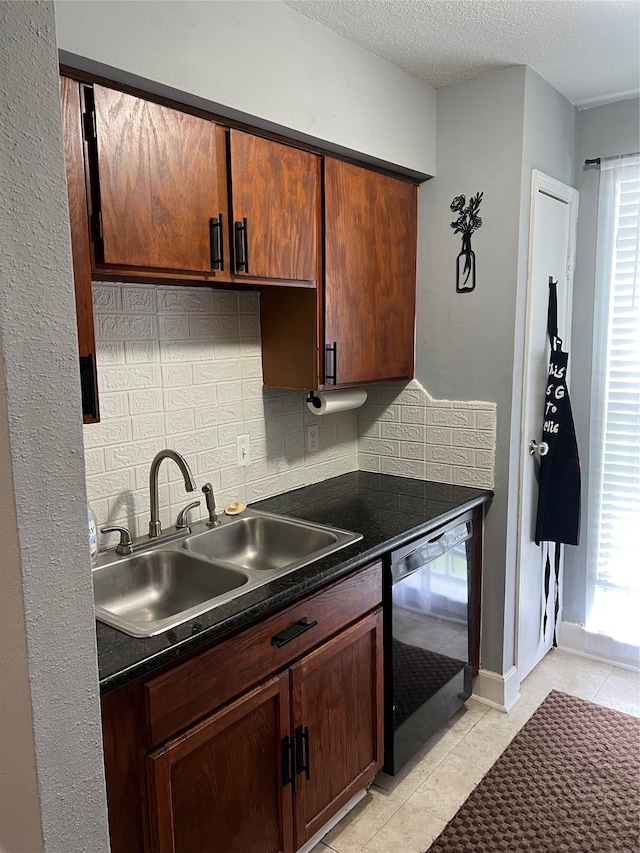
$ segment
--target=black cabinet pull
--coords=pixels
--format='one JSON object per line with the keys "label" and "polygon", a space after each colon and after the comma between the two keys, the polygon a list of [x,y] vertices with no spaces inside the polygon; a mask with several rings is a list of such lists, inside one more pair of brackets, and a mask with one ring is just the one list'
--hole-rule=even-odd
{"label": "black cabinet pull", "polygon": [[215,270],[224,270],[223,240],[223,215],[220,213],[217,218],[213,217],[209,219],[210,235],[211,269]]}
{"label": "black cabinet pull", "polygon": [[[325,384],[337,384],[337,343],[335,340],[332,344],[325,344]],[[333,368],[331,373],[329,369],[330,354],[333,354]]]}
{"label": "black cabinet pull", "polygon": [[234,224],[235,248],[235,267],[237,271],[249,272],[248,257],[247,217],[244,217],[242,222],[236,221]]}
{"label": "black cabinet pull", "polygon": [[96,374],[95,357],[93,353],[90,353],[86,356],[80,356],[79,361],[80,371],[82,409],[83,416],[98,418],[98,398]]}
{"label": "black cabinet pull", "polygon": [[307,618],[305,617],[273,637],[271,641],[272,645],[280,648],[318,624],[316,619],[315,621],[309,623]]}
{"label": "black cabinet pull", "polygon": [[287,784],[291,784],[293,793],[296,794],[297,747],[296,738],[289,738],[287,735],[282,741],[282,786],[286,787]]}
{"label": "black cabinet pull", "polygon": [[296,746],[296,774],[304,772],[306,780],[310,781],[310,760],[309,737],[309,729],[306,725],[305,727],[299,726],[296,730],[295,734]]}

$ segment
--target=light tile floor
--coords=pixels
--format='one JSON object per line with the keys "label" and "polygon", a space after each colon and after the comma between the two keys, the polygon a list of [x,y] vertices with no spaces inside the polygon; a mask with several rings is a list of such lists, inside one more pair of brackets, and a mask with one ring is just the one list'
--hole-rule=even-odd
{"label": "light tile floor", "polygon": [[521,685],[521,699],[508,715],[471,700],[454,716],[447,727],[433,738],[395,778],[380,772],[363,800],[315,847],[312,853],[424,853],[518,731],[553,688],[640,717],[640,675],[557,650],[552,650]]}

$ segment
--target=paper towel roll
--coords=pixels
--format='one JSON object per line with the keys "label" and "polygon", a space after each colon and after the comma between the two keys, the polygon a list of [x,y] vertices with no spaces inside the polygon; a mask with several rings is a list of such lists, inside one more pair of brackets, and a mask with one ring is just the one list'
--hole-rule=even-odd
{"label": "paper towel roll", "polygon": [[361,388],[349,388],[322,392],[318,391],[313,393],[307,400],[307,405],[310,411],[319,416],[358,408],[364,404],[367,398],[367,391]]}

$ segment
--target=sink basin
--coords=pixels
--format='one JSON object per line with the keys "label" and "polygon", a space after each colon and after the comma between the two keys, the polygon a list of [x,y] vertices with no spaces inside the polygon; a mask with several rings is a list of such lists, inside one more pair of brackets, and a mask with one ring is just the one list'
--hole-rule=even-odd
{"label": "sink basin", "polygon": [[134,637],[150,637],[175,627],[272,580],[342,548],[362,538],[360,534],[296,519],[247,509],[240,517],[222,516],[220,526],[210,528],[200,521],[177,542],[150,544],[142,540],[143,550],[130,556],[118,557],[112,552],[101,557],[92,572],[96,618]]}
{"label": "sink basin", "polygon": [[360,539],[360,534],[289,518],[255,512],[233,520],[224,521],[222,525],[188,538],[183,543],[185,548],[212,560],[225,562],[249,571],[266,572],[280,574],[300,567]]}
{"label": "sink basin", "polygon": [[217,565],[182,550],[148,550],[101,566],[93,571],[94,596],[97,618],[133,636],[148,637],[160,633],[204,612],[234,596],[234,592],[247,583],[249,579],[245,573],[228,567]]}

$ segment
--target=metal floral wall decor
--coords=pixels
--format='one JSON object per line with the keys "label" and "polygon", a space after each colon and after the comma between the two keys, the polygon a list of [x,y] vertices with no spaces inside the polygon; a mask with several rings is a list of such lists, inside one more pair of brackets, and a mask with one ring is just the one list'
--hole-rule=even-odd
{"label": "metal floral wall decor", "polygon": [[476,263],[475,254],[471,247],[471,234],[482,226],[482,218],[477,214],[484,194],[480,192],[470,198],[467,205],[465,195],[456,196],[450,206],[451,211],[458,214],[458,218],[450,224],[455,234],[462,233],[462,246],[456,261],[456,292],[461,293],[474,291],[476,284]]}

